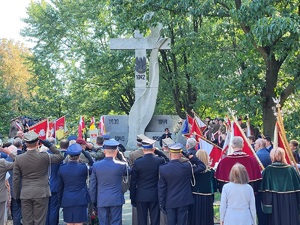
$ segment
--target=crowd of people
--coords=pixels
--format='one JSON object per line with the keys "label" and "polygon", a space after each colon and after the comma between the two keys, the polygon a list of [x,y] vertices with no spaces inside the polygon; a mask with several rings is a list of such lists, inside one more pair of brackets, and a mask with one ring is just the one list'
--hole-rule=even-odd
{"label": "crowd of people", "polygon": [[[132,209],[132,225],[214,225],[214,210],[215,194],[218,190],[221,194],[219,212],[221,225],[300,225],[299,217],[300,189],[300,176],[296,165],[292,166],[287,163],[284,149],[276,147],[272,148],[272,141],[268,139],[250,137],[257,156],[264,168],[261,167],[256,158],[243,152],[244,139],[238,136],[231,140],[232,153],[221,159],[216,168],[211,168],[209,156],[205,149],[198,149],[196,140],[192,137],[188,138],[185,146],[172,140],[171,135],[167,129],[164,136],[161,140],[162,151],[155,147],[156,141],[142,134],[137,136],[137,149],[131,152],[125,157],[125,147],[108,135],[98,136],[95,145],[83,139],[72,136],[68,139],[61,139],[58,149],[55,144],[55,139],[40,140],[38,135],[33,131],[23,133],[18,131],[10,146],[1,147],[0,172],[0,224],[5,224],[8,205],[15,225],[45,225],[57,225],[59,221],[59,211],[62,207],[64,222],[68,224],[122,225],[122,207],[125,202],[124,193],[129,190]],[[295,159],[300,158],[297,150],[298,142],[293,140],[289,143]]]}

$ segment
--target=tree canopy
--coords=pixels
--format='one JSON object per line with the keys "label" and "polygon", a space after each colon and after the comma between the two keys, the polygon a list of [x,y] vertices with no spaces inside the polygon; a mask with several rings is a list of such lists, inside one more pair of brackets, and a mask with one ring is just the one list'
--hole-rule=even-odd
{"label": "tree canopy", "polygon": [[[202,117],[209,116],[225,116],[228,112],[228,108],[235,109],[239,115],[249,115],[254,123],[262,128],[265,134],[272,135],[275,119],[273,112],[274,103],[273,98],[280,97],[291,137],[300,137],[295,121],[299,118],[298,102],[300,78],[299,41],[300,27],[299,2],[295,0],[284,1],[270,0],[236,1],[222,0],[186,1],[164,0],[131,1],[127,0],[83,0],[79,1],[59,0],[32,2],[27,11],[28,17],[24,19],[28,26],[22,31],[22,35],[35,43],[30,60],[32,71],[31,87],[29,104],[32,113],[52,115],[58,117],[68,113],[79,119],[79,115],[128,114],[131,106],[134,102],[134,51],[110,51],[108,39],[116,37],[132,37],[134,30],[139,29],[144,35],[149,35],[149,28],[160,23],[162,27],[161,36],[171,38],[171,50],[161,50],[159,59],[160,67],[160,80],[159,93],[155,114],[179,114],[182,118],[193,109]],[[45,105],[42,109],[41,104]]]}

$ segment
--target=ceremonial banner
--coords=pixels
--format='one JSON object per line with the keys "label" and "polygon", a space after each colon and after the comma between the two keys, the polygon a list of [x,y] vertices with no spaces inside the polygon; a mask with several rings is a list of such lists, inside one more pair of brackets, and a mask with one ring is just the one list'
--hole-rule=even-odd
{"label": "ceremonial banner", "polygon": [[102,135],[106,134],[106,130],[104,120],[104,116],[101,116],[100,119],[99,128],[100,126],[100,135]]}
{"label": "ceremonial banner", "polygon": [[96,144],[96,140],[98,135],[98,129],[92,129],[94,130],[89,130],[90,137],[90,141],[94,144]]}
{"label": "ceremonial banner", "polygon": [[195,138],[198,143],[200,141],[200,137],[204,136],[203,135],[201,129],[198,124],[197,120],[195,118],[194,120],[190,131],[190,135],[194,135]]}
{"label": "ceremonial banner", "polygon": [[203,132],[207,127],[207,125],[197,116],[196,115],[194,119],[197,121],[198,126],[201,130],[201,135]]}
{"label": "ceremonial banner", "polygon": [[246,137],[244,132],[242,130],[238,123],[237,123],[235,119],[233,122],[233,134],[234,136],[238,136],[242,137],[242,138],[244,142],[244,146],[242,150],[247,154],[251,156],[255,157],[263,171],[264,167],[259,159],[256,154],[254,150],[249,142]]}
{"label": "ceremonial banner", "polygon": [[187,114],[187,116],[188,124],[192,125],[194,120],[192,117]]}
{"label": "ceremonial banner", "polygon": [[64,115],[63,117],[60,118],[55,121],[55,137],[59,140],[60,140],[65,137],[65,136],[68,131],[66,124],[66,120]]}
{"label": "ceremonial banner", "polygon": [[95,119],[93,116],[91,119],[90,126],[90,130],[94,130],[96,128],[95,125]]}
{"label": "ceremonial banner", "polygon": [[45,140],[47,137],[48,120],[49,119],[44,119],[46,120],[41,121],[38,123],[30,127],[29,126],[29,130],[31,130],[37,133],[38,134],[40,139]]}
{"label": "ceremonial banner", "polygon": [[83,138],[83,134],[85,127],[84,119],[81,115],[80,118],[78,126],[78,138]]}
{"label": "ceremonial banner", "polygon": [[55,139],[55,121],[50,121],[48,124],[48,131],[47,134],[48,132],[48,137],[54,137]]}
{"label": "ceremonial banner", "polygon": [[286,146],[282,130],[281,129],[278,121],[276,121],[274,133],[274,148],[279,147],[283,149],[284,149],[285,153],[286,153],[285,156],[286,161],[288,164],[292,164],[293,158],[292,152],[291,154],[289,148],[288,144],[287,146]]}
{"label": "ceremonial banner", "polygon": [[222,149],[216,145],[215,145],[212,143],[203,138],[201,138],[199,143],[200,147],[200,149],[202,149],[206,151],[210,158],[211,165],[209,166],[214,167],[217,162],[221,159],[222,153]]}

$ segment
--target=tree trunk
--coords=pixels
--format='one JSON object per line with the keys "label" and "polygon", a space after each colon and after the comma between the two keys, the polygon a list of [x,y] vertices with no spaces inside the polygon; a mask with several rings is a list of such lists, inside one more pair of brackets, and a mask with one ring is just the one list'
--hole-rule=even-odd
{"label": "tree trunk", "polygon": [[273,138],[276,119],[273,109],[275,106],[275,102],[274,104],[273,98],[277,98],[275,91],[276,85],[277,87],[278,73],[281,65],[280,62],[276,61],[274,55],[270,55],[266,60],[266,82],[262,92],[262,96],[264,100],[262,103],[263,115],[263,131],[264,135],[271,136],[269,137]]}

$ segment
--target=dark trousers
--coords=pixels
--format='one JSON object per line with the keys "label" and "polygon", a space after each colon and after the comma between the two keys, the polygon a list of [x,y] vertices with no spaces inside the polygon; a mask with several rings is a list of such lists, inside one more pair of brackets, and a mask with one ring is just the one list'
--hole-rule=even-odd
{"label": "dark trousers", "polygon": [[24,225],[44,225],[46,221],[47,212],[48,208],[49,197],[44,197],[46,198],[28,199],[21,199],[21,204],[22,220]]}
{"label": "dark trousers", "polygon": [[48,210],[46,222],[46,225],[57,225],[59,221],[59,211],[60,207],[59,205],[57,193],[52,192],[51,195],[51,197],[49,199]]}
{"label": "dark trousers", "polygon": [[188,206],[183,206],[185,207],[172,208],[168,208],[166,209],[167,215],[167,221],[168,225],[186,225],[187,223]]}
{"label": "dark trousers", "polygon": [[137,208],[138,224],[141,225],[147,225],[148,215],[148,211],[150,216],[151,225],[159,225],[160,223],[160,212],[159,208],[158,201],[153,201],[155,202],[137,202]]}
{"label": "dark trousers", "polygon": [[16,200],[12,198],[11,201],[11,211],[13,222],[14,225],[21,225],[21,217],[22,219],[21,212],[21,208],[20,204],[18,204]]}
{"label": "dark trousers", "polygon": [[98,216],[99,224],[102,225],[122,225],[122,205],[120,206],[102,207],[98,207]]}
{"label": "dark trousers", "polygon": [[262,209],[261,204],[262,196],[261,198],[262,193],[258,192],[255,196],[255,200],[257,216],[258,220],[258,225],[268,225],[269,223],[269,215],[263,212]]}

